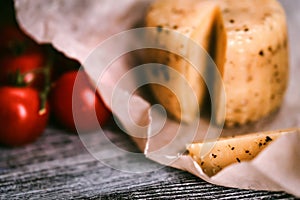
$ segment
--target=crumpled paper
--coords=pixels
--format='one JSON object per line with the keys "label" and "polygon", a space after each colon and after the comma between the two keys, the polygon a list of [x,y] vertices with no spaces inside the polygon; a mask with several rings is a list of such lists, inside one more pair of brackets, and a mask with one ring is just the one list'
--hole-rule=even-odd
{"label": "crumpled paper", "polygon": [[[281,137],[270,145],[252,161],[230,165],[213,177],[206,176],[197,163],[188,156],[180,153],[185,149],[186,141],[184,135],[174,135],[178,127],[178,123],[168,120],[161,131],[155,135],[144,139],[132,137],[139,147],[147,157],[157,162],[177,168],[188,171],[211,183],[225,186],[248,189],[280,191],[285,191],[300,197],[300,136],[298,127],[300,127],[300,93],[299,89],[300,61],[300,49],[296,42],[300,25],[297,20],[300,16],[297,10],[300,2],[281,1],[287,11],[289,30],[291,64],[290,83],[284,102],[280,110],[269,119],[264,120],[254,125],[245,126],[237,129],[224,130],[224,134],[228,135],[252,132],[292,128],[291,133]],[[76,59],[83,64],[96,46],[114,34],[138,26],[142,20],[147,7],[152,0],[124,0],[116,2],[109,0],[75,0],[71,1],[61,0],[38,1],[34,0],[15,0],[17,19],[24,31],[38,42],[43,43],[52,43],[54,47],[69,57]],[[138,125],[150,125],[139,129],[130,125],[131,121],[122,113],[115,113],[128,132],[134,134],[146,134],[151,128],[151,121],[154,117],[150,110],[150,104],[136,93],[130,101],[132,118]],[[120,58],[116,61],[100,81],[104,89],[98,91],[108,103],[111,99],[111,90],[116,83],[128,69],[125,59]],[[85,69],[96,85],[98,79],[96,74],[97,66]],[[173,140],[176,136],[176,145],[171,145],[167,148],[160,148]],[[201,128],[197,131],[201,138],[204,132]],[[120,94],[126,96],[129,92],[120,90]],[[100,64],[103,56],[94,62]],[[127,103],[121,99],[118,103],[122,105]],[[109,57],[110,52],[106,51],[104,56]]]}

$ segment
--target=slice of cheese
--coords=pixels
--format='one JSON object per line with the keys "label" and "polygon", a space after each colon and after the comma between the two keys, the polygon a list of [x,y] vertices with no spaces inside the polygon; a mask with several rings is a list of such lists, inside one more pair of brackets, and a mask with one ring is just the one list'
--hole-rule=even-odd
{"label": "slice of cheese", "polygon": [[[243,1],[229,0],[157,0],[150,8],[146,18],[146,25],[174,29],[191,38],[201,45],[211,54],[221,73],[225,86],[226,102],[218,98],[223,95],[216,94],[214,101],[217,108],[226,107],[225,124],[229,126],[256,121],[276,110],[282,102],[288,81],[288,53],[287,30],[284,10],[276,0],[247,0]],[[148,57],[151,61],[161,62],[170,66],[177,70],[185,76],[198,97],[200,107],[205,95],[205,87],[202,79],[188,63],[174,55],[154,50]],[[178,101],[188,101],[189,96],[185,96],[184,88],[179,89],[178,94],[179,98],[162,87],[153,85],[152,90],[156,98],[176,119],[186,121],[193,119],[195,107],[188,108],[188,104],[180,102],[187,107],[180,107]],[[217,109],[217,118],[222,118],[223,113]],[[181,88],[180,84],[173,80],[172,84],[176,84]],[[204,63],[203,58],[199,58],[199,62]],[[215,93],[221,92],[216,89]]]}
{"label": "slice of cheese", "polygon": [[[227,166],[234,163],[239,163],[243,161],[247,161],[251,160],[255,157],[265,148],[271,143],[284,134],[293,133],[296,131],[294,130],[287,130],[283,131],[274,131],[258,133],[226,138],[219,139],[218,141],[211,144],[209,142],[205,143],[198,143],[192,144],[187,147],[189,154],[199,165],[206,174],[210,176],[214,175]],[[203,149],[205,144],[208,146],[214,146],[206,155],[202,155],[203,151],[207,152]]]}

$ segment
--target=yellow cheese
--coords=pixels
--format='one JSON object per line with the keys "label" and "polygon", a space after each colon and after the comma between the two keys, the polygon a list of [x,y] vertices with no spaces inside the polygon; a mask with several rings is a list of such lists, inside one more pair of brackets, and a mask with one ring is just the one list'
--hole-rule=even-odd
{"label": "yellow cheese", "polygon": [[[179,1],[168,0],[156,1],[150,8],[146,20],[147,27],[154,27],[170,29],[182,34],[196,43],[200,45],[205,49],[208,50],[210,46],[213,32],[217,34],[214,39],[218,38],[219,55],[217,61],[221,67],[224,61],[226,39],[220,9],[215,3],[190,0]],[[165,45],[169,45],[178,44],[178,50],[188,57],[182,58],[178,55],[169,52],[158,50],[147,51],[144,60],[148,62],[157,62],[171,67],[183,75],[192,89],[199,102],[197,106],[202,105],[206,91],[206,87],[201,75],[205,75],[205,71],[201,71],[201,74],[196,71],[186,59],[193,56],[193,53],[184,37],[179,37],[176,41],[167,34],[166,35],[162,29],[161,33],[150,36],[159,40]],[[195,119],[198,109],[189,101],[194,95],[186,88],[188,87],[182,80],[171,75],[169,79],[165,82],[164,86],[152,84],[151,88],[155,97],[166,109],[172,116],[179,120],[189,122]],[[192,63],[198,65],[205,65],[207,57],[205,50],[203,55],[199,55],[199,59],[197,63]],[[173,92],[169,89],[172,88]]]}
{"label": "yellow cheese", "polygon": [[[277,109],[282,102],[288,81],[288,46],[285,14],[280,4],[275,0],[246,0],[242,1],[232,0],[157,0],[149,10],[146,19],[146,26],[164,27],[176,30],[193,39],[211,54],[221,73],[225,86],[226,102],[217,98],[213,100],[218,107],[225,106],[226,110],[225,122],[227,126],[238,125],[259,120]],[[182,59],[168,53],[154,51],[149,54],[148,60],[160,62],[169,65],[184,75],[195,92],[201,106],[206,94],[203,81],[190,65]],[[154,85],[152,90],[156,98],[177,120],[191,121],[195,108],[187,108],[179,107],[178,101],[174,95],[162,87]],[[185,96],[182,88],[178,96]],[[222,114],[217,110],[217,117]],[[185,97],[179,97],[180,102]],[[191,116],[186,119],[181,116]],[[180,84],[173,80],[173,84]],[[224,32],[222,26],[225,26]]]}
{"label": "yellow cheese", "polygon": [[282,102],[287,85],[288,79],[288,56],[286,20],[284,11],[279,3],[275,0],[250,0],[246,1],[228,0],[217,0],[221,7],[227,34],[228,45],[226,51],[226,62],[224,66],[224,71],[223,78],[226,90],[227,101],[226,106],[226,125],[242,124],[255,121],[269,114],[278,108]]}
{"label": "yellow cheese", "polygon": [[243,161],[248,161],[252,159],[257,156],[260,152],[272,142],[284,134],[295,132],[292,130],[288,130],[286,131],[280,131],[266,132],[233,137],[227,138],[223,138],[214,143],[210,144],[209,142],[204,144],[214,146],[206,155],[202,155],[203,151],[204,143],[198,143],[192,144],[187,147],[189,154],[199,165],[202,169],[207,175],[212,176],[227,166],[234,163],[239,163]]}

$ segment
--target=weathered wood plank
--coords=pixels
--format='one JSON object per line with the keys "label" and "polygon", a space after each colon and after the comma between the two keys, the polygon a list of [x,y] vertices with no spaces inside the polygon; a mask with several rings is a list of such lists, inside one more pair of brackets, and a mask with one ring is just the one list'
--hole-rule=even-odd
{"label": "weathered wood plank", "polygon": [[[207,199],[228,199],[233,198],[246,199],[253,198],[262,199],[266,198],[287,199],[295,199],[291,196],[282,192],[273,192],[241,190],[217,186],[207,183],[200,179],[188,173],[167,167],[163,167],[156,164],[161,169],[151,172],[138,174],[121,172],[106,166],[89,155],[76,135],[68,134],[62,131],[49,128],[39,140],[35,143],[22,148],[10,149],[1,147],[0,162],[0,199],[16,199],[20,198],[41,199],[75,199],[80,198],[97,199],[101,198],[106,199],[153,199],[162,198]],[[138,151],[125,134],[118,132],[118,137],[110,136],[121,147],[125,147],[134,151]],[[112,158],[126,163],[126,158],[118,157]]]}

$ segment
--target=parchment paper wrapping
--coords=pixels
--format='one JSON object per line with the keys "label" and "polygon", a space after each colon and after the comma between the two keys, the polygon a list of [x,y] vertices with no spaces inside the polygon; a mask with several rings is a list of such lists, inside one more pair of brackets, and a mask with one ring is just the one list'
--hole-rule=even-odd
{"label": "parchment paper wrapping", "polygon": [[[80,62],[84,63],[90,52],[100,43],[112,35],[136,26],[142,19],[146,8],[151,0],[144,0],[140,1],[132,0],[113,1],[109,0],[74,0],[70,1],[62,0],[50,0],[46,1],[32,0],[15,0],[15,6],[17,13],[17,18],[20,25],[27,33],[40,43],[52,43],[54,47]],[[157,162],[188,171],[209,182],[220,185],[240,188],[281,191],[285,191],[300,197],[300,135],[295,128],[292,134],[285,135],[274,142],[269,146],[251,162],[244,162],[227,167],[213,177],[207,177],[196,163],[190,157],[179,154],[179,149],[185,149],[184,136],[180,136],[177,144],[152,154],[152,152],[170,141],[178,125],[168,120],[161,132],[147,139],[134,139],[139,147],[147,157]],[[283,106],[277,114],[270,119],[253,125],[234,130],[225,130],[225,134],[233,134],[269,130],[275,130],[300,127],[300,92],[299,88],[300,82],[300,49],[298,37],[300,15],[297,11],[300,7],[300,1],[281,1],[287,12],[289,31],[291,64],[290,83]],[[117,81],[128,69],[124,59],[119,59],[112,66],[101,81],[103,89],[100,94],[109,101],[111,89]],[[135,94],[130,103],[132,118],[139,124],[150,124],[152,117],[149,110],[150,104]],[[148,126],[143,129],[130,128],[130,123],[124,114],[116,112],[115,114],[127,130],[133,134],[144,134],[155,127]],[[95,69],[87,69],[88,74],[96,84],[97,78],[93,70],[97,70],[95,65]],[[177,158],[172,162],[166,163],[167,158]],[[103,55],[109,57],[110,51],[105,51]],[[103,57],[99,57],[96,63],[100,63]],[[126,103],[119,99],[120,106]],[[124,96],[128,95],[125,91],[121,91]]]}

